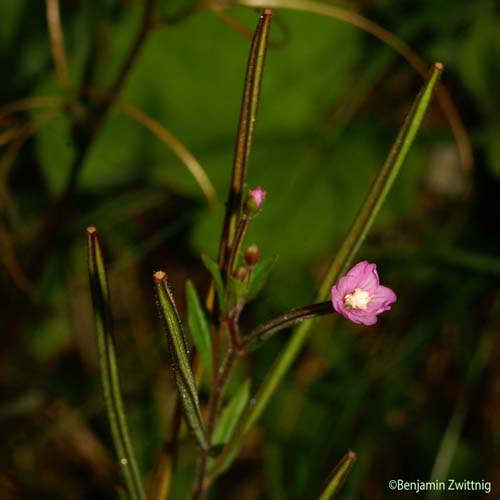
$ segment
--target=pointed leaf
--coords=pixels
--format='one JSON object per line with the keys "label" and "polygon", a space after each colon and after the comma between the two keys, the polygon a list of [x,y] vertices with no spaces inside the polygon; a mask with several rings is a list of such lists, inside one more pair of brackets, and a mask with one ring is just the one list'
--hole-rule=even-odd
{"label": "pointed leaf", "polygon": [[166,332],[171,366],[184,411],[184,416],[188,425],[194,434],[201,448],[206,451],[209,449],[208,443],[200,412],[197,390],[189,359],[188,351],[179,317],[172,294],[168,286],[166,274],[162,271],[158,271],[153,274],[157,298],[157,307]]}
{"label": "pointed leaf", "polygon": [[362,244],[382,206],[406,158],[424,118],[435,88],[443,70],[443,64],[435,63],[432,68],[429,78],[418,94],[381,169],[370,190],[337,254],[328,270],[318,293],[319,300],[324,300],[328,297],[331,286],[349,266]]}
{"label": "pointed leaf", "polygon": [[220,308],[222,312],[226,311],[225,299],[224,286],[221,271],[217,263],[213,260],[206,254],[202,254],[201,257],[204,264],[211,274],[214,280],[215,286]]}
{"label": "pointed leaf", "polygon": [[245,301],[247,294],[247,284],[238,279],[232,276],[229,276],[229,283],[230,289],[233,293],[235,302],[239,304]]}
{"label": "pointed leaf", "polygon": [[186,295],[188,310],[188,322],[195,346],[201,358],[203,364],[209,373],[211,373],[212,367],[212,359],[210,330],[204,310],[195,287],[191,281],[187,281],[186,286]]}
{"label": "pointed leaf", "polygon": [[107,274],[97,231],[95,227],[88,227],[87,233],[89,277],[96,324],[98,351],[101,377],[104,393],[106,408],[114,444],[125,481],[128,494],[132,500],[143,500],[145,495],[139,470],[130,438],[122,398],[115,349],[113,330],[113,325]]}
{"label": "pointed leaf", "polygon": [[265,284],[270,274],[270,273],[276,262],[276,257],[264,259],[256,264],[251,271],[251,275],[248,294],[248,300],[251,300],[256,297]]}
{"label": "pointed leaf", "polygon": [[248,403],[250,395],[250,381],[246,380],[234,395],[223,411],[213,434],[213,441],[214,445],[218,445],[225,444],[231,437],[238,420]]}
{"label": "pointed leaf", "polygon": [[318,500],[329,500],[333,499],[340,489],[348,474],[356,458],[356,454],[349,450],[346,454],[336,466],[327,479],[317,499]]}

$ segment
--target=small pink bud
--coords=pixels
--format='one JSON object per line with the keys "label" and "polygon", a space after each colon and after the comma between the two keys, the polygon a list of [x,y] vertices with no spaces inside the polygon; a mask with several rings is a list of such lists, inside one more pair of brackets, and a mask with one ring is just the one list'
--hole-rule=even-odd
{"label": "small pink bud", "polygon": [[250,190],[246,202],[246,208],[251,214],[255,214],[262,206],[264,202],[267,193],[261,187],[257,187]]}
{"label": "small pink bud", "polygon": [[244,256],[245,261],[248,266],[253,266],[259,262],[260,258],[260,252],[258,248],[255,244],[251,244],[247,249]]}
{"label": "small pink bud", "polygon": [[239,281],[244,282],[246,278],[248,273],[247,269],[243,267],[238,267],[240,268],[237,268],[233,275],[235,279],[236,279]]}

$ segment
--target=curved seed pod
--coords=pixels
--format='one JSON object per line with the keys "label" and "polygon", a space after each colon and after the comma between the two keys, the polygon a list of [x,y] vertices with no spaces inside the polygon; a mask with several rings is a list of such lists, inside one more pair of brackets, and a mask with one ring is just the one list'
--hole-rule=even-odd
{"label": "curved seed pod", "polygon": [[172,294],[168,286],[166,273],[162,271],[156,271],[153,276],[157,298],[157,306],[167,337],[169,356],[172,370],[182,404],[186,421],[196,438],[200,447],[205,451],[209,451],[209,446],[201,416],[196,386],[189,359],[189,355],[181,323]]}
{"label": "curved seed pod", "polygon": [[113,333],[113,326],[107,275],[102,252],[96,227],[88,227],[87,232],[89,277],[95,317],[100,371],[104,394],[107,413],[114,444],[125,481],[128,494],[132,500],[145,500],[145,494],[130,437],[121,393]]}

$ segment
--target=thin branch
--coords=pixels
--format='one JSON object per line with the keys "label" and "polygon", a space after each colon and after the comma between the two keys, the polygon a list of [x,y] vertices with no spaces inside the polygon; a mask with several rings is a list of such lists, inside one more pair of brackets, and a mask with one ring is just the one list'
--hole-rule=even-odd
{"label": "thin branch", "polygon": [[67,92],[70,87],[66,54],[64,43],[64,37],[61,24],[59,0],[46,0],[46,11],[49,35],[52,54],[56,70],[57,77],[63,90]]}
{"label": "thin branch", "polygon": [[264,342],[276,333],[307,319],[312,319],[321,316],[334,313],[335,312],[330,301],[326,301],[291,310],[261,325],[244,338],[243,343],[246,351],[252,351],[259,347]]}
{"label": "thin branch", "polygon": [[[211,209],[215,210],[218,204],[217,194],[213,185],[205,171],[199,162],[183,143],[178,139],[164,126],[158,121],[148,115],[140,109],[119,99],[115,99],[115,107],[152,133],[178,157],[194,178],[207,199]],[[102,100],[106,100],[110,98],[106,92],[90,87],[85,92],[95,98]]]}
{"label": "thin branch", "polygon": [[[230,373],[239,354],[234,349],[230,348],[219,370],[218,375],[213,385],[211,397],[209,404],[209,412],[207,426],[207,433],[210,444],[213,444],[212,441],[213,434],[220,411],[224,389],[228,381]],[[191,500],[200,500],[206,491],[207,485],[205,481],[207,470],[209,456],[205,453],[200,458],[195,487],[192,495]]]}
{"label": "thin branch", "polygon": [[231,275],[234,271],[236,267],[238,255],[246,233],[249,225],[250,218],[248,214],[244,214],[239,222],[236,232],[233,245],[230,250],[227,267],[228,274]]}
{"label": "thin branch", "polygon": [[9,102],[0,108],[0,123],[12,114],[23,111],[40,108],[56,108],[61,107],[63,103],[63,99],[58,96],[33,96]]}

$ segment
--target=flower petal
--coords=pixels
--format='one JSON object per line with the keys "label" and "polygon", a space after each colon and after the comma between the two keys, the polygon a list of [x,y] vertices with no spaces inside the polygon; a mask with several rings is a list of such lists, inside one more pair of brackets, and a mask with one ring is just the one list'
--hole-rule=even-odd
{"label": "flower petal", "polygon": [[379,279],[376,264],[373,264],[366,261],[361,261],[347,273],[346,277],[350,278],[356,283],[353,289],[358,288],[367,291],[371,294],[374,293],[379,285]]}
{"label": "flower petal", "polygon": [[345,294],[339,289],[340,285],[340,281],[339,280],[339,285],[334,285],[331,290],[331,299],[334,310],[340,314],[344,315],[345,310],[344,301],[344,296]]}
{"label": "flower petal", "polygon": [[376,290],[371,299],[368,305],[367,309],[370,313],[375,314],[379,314],[387,310],[391,309],[391,304],[397,300],[397,297],[393,290],[387,287],[380,285]]}
{"label": "flower petal", "polygon": [[346,318],[355,323],[364,325],[369,326],[377,323],[377,315],[367,311],[358,309],[357,311],[356,309],[350,310],[346,309],[344,314],[343,314]]}

